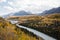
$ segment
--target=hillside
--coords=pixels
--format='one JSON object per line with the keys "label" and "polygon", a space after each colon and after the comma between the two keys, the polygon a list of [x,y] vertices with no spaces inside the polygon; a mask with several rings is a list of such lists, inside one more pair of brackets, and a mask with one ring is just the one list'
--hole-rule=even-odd
{"label": "hillside", "polygon": [[35,17],[33,21],[32,19],[30,20],[26,19],[29,20],[25,23],[21,23],[20,25],[26,26],[37,30],[49,35],[59,40],[60,38],[60,14],[53,14],[49,15],[41,17]]}
{"label": "hillside", "polygon": [[42,40],[42,39],[29,32],[26,30],[19,28],[15,25],[13,25],[8,21],[4,19],[1,17],[0,18],[0,40]]}
{"label": "hillside", "polygon": [[59,39],[60,37],[60,14],[52,14],[50,15],[42,17],[44,18],[39,17],[41,18],[36,17],[34,20],[28,20],[27,23],[23,23],[19,25],[22,25],[33,28],[47,34],[54,37],[55,38]]}
{"label": "hillside", "polygon": [[60,7],[56,7],[58,8],[51,8],[53,9],[43,11],[40,15],[52,14],[56,14],[55,13],[59,14],[60,12]]}

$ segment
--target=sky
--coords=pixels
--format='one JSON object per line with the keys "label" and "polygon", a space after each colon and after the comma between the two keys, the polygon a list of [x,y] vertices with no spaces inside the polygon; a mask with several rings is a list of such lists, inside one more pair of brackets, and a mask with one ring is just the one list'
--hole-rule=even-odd
{"label": "sky", "polygon": [[60,0],[0,0],[0,15],[3,15],[16,12],[23,10],[31,12],[34,14],[44,12],[42,11],[47,10],[58,7],[60,6]]}

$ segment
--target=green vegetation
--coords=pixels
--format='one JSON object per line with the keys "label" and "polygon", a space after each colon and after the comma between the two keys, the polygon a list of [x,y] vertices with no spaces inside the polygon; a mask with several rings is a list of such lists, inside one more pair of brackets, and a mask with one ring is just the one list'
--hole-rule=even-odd
{"label": "green vegetation", "polygon": [[20,28],[19,28],[15,25],[13,25],[9,22],[0,17],[0,40],[42,40],[42,38],[40,38],[31,33],[30,35],[30,32],[26,32],[28,31]]}

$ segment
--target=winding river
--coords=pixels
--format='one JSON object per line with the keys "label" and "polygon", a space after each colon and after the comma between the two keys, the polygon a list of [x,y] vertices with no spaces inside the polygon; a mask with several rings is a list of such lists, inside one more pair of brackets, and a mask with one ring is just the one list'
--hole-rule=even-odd
{"label": "winding river", "polygon": [[31,32],[37,36],[38,36],[44,39],[45,40],[57,40],[45,34],[33,29],[25,27],[26,26],[22,26],[17,24],[15,25],[21,28],[25,29]]}
{"label": "winding river", "polygon": [[28,30],[30,32],[31,32],[37,36],[43,38],[45,40],[58,40],[56,39],[51,37],[45,34],[34,29],[23,26],[22,26],[17,23],[19,21],[9,21],[13,24],[17,24],[15,25],[18,26],[20,28],[22,28]]}

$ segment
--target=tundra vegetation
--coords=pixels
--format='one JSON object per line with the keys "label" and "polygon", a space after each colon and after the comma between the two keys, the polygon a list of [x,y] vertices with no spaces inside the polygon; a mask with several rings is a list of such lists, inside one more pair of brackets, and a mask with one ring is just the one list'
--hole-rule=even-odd
{"label": "tundra vegetation", "polygon": [[53,37],[59,40],[60,40],[60,13],[53,13],[55,14],[51,14],[40,16],[35,15],[29,16],[25,16],[13,17],[7,18],[10,19],[15,19],[19,21],[19,24],[27,27],[32,28],[44,33]]}
{"label": "tundra vegetation", "polygon": [[35,35],[31,33],[30,35],[30,31],[29,33],[27,30],[19,28],[15,25],[11,24],[10,22],[6,20],[1,17],[0,18],[0,40],[42,40],[42,38],[38,37]]}

